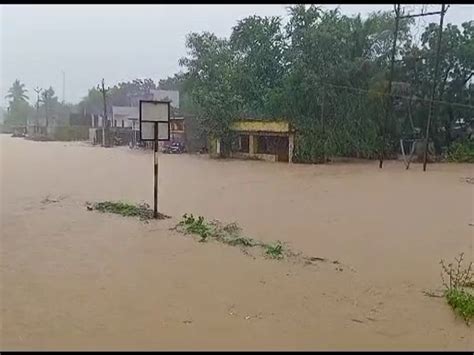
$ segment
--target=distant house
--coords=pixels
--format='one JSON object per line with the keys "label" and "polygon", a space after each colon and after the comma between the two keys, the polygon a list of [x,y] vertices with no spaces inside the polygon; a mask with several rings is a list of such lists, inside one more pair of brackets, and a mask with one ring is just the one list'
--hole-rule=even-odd
{"label": "distant house", "polygon": [[37,116],[28,117],[27,122],[27,134],[32,137],[37,135],[42,136],[46,136],[51,137],[55,136],[57,131],[62,127],[66,127],[69,126],[69,117],[63,116],[60,117],[56,114],[52,114],[47,118],[41,115]]}
{"label": "distant house", "polygon": [[121,128],[129,127],[133,129],[139,117],[139,107],[119,106],[112,106],[112,126],[115,127],[123,127]]}
{"label": "distant house", "polygon": [[172,107],[180,109],[179,108],[179,91],[169,90],[150,90],[153,95],[153,100],[158,101],[165,101],[169,100],[171,104]]}
{"label": "distant house", "polygon": [[231,129],[235,134],[235,139],[230,146],[223,146],[221,139],[212,139],[210,143],[210,152],[211,156],[217,157],[225,155],[235,158],[265,160],[274,162],[279,161],[287,162],[291,163],[293,159],[294,137],[294,130],[288,121],[273,121],[249,119],[247,120],[240,120],[233,123]]}

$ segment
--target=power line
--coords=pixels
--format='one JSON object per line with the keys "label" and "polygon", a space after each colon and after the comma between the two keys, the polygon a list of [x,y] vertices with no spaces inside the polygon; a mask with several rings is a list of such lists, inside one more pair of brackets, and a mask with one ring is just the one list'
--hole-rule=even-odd
{"label": "power line", "polygon": [[[427,98],[413,97],[403,95],[391,94],[384,92],[380,93],[376,93],[382,96],[391,96],[394,98],[400,98],[415,101],[422,101],[429,102],[433,101],[435,103],[443,104],[465,108],[470,109],[474,109],[474,106],[453,102],[446,101],[442,100],[432,100]],[[355,92],[366,93],[377,92],[374,90],[366,89],[334,84],[323,82],[319,82],[319,84],[344,89],[355,91]]]}

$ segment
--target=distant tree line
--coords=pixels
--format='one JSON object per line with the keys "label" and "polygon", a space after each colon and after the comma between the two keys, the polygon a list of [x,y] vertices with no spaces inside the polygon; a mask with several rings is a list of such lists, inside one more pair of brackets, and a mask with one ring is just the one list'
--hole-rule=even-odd
{"label": "distant tree line", "polygon": [[[139,98],[147,97],[153,89],[176,90],[180,92],[181,110],[197,117],[204,132],[228,142],[232,137],[229,127],[234,120],[242,118],[281,119],[289,120],[298,131],[295,149],[296,161],[317,162],[324,156],[351,156],[375,158],[382,147],[382,124],[388,109],[392,113],[386,127],[386,150],[388,154],[398,152],[399,137],[416,137],[424,134],[428,112],[431,87],[433,79],[439,25],[432,23],[426,26],[419,41],[415,41],[412,34],[414,19],[400,19],[392,91],[388,94],[387,87],[395,18],[393,12],[374,12],[366,17],[342,15],[339,10],[324,10],[314,5],[296,5],[288,8],[288,18],[284,26],[280,17],[249,16],[237,22],[228,38],[220,38],[209,32],[191,33],[186,36],[187,55],[178,61],[183,71],[156,83],[151,79],[137,80],[119,83],[107,90],[108,110],[114,105],[126,106],[136,105]],[[438,151],[452,144],[451,128],[457,122],[473,119],[474,69],[474,21],[468,21],[459,26],[448,24],[443,30],[440,67],[436,99],[443,102],[436,105],[431,135]],[[31,108],[28,104],[24,85],[17,80],[7,93],[10,101],[7,120],[19,122]],[[98,88],[91,88],[86,96],[75,108],[81,112],[101,114],[103,110],[102,94]],[[53,92],[42,98],[53,106],[58,104]],[[387,106],[387,94],[393,95],[392,106]]]}
{"label": "distant tree line", "polygon": [[3,124],[10,127],[21,126],[26,126],[27,124],[41,118],[46,126],[50,123],[52,119],[56,119],[68,116],[71,109],[71,105],[67,105],[59,101],[52,86],[40,92],[39,101],[36,96],[31,98],[36,104],[32,105],[27,101],[30,99],[25,85],[18,80],[15,80],[9,89],[5,98],[9,101]]}

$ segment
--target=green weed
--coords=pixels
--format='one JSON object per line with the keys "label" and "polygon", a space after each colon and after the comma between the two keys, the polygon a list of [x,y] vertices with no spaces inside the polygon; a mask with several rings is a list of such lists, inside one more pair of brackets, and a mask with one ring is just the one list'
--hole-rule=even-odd
{"label": "green weed", "polygon": [[465,321],[469,326],[474,317],[474,296],[467,291],[460,289],[454,288],[446,291],[446,296],[448,304],[452,307],[454,311],[460,315]]}
{"label": "green weed", "polygon": [[233,246],[238,246],[244,248],[260,247],[265,249],[268,256],[277,259],[281,259],[283,256],[283,247],[279,242],[275,245],[268,245],[250,238],[241,235],[241,229],[236,223],[224,224],[216,220],[210,221],[205,221],[204,217],[200,216],[196,218],[191,214],[185,214],[177,226],[186,233],[194,234],[199,236],[201,242],[211,239]]}
{"label": "green weed", "polygon": [[[142,220],[146,220],[153,219],[153,211],[148,204],[144,203],[136,205],[125,202],[120,201],[116,202],[110,201],[105,201],[92,204],[87,204],[87,208],[90,210],[95,210],[106,213],[111,213],[118,214],[123,216],[132,217],[138,217]],[[160,213],[158,215],[158,219],[163,219],[170,217]]]}
{"label": "green weed", "polygon": [[456,313],[460,315],[465,321],[468,326],[474,318],[474,294],[473,296],[474,277],[473,262],[470,262],[467,267],[463,267],[464,255],[462,252],[459,257],[455,258],[455,262],[447,264],[442,259],[440,262],[442,268],[441,279],[446,290],[445,295],[448,303]]}
{"label": "green weed", "polygon": [[265,249],[265,254],[269,257],[275,259],[282,259],[284,255],[283,254],[283,247],[281,243],[279,242],[278,242],[274,244],[269,244],[265,245],[266,251]]}

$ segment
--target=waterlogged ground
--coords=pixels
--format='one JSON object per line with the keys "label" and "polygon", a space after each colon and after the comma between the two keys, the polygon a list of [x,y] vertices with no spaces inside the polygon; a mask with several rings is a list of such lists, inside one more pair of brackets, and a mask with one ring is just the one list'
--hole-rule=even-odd
{"label": "waterlogged ground", "polygon": [[[425,174],[416,163],[407,172],[402,163],[388,162],[381,171],[375,162],[328,165],[292,165],[251,161],[214,161],[204,156],[160,155],[159,210],[175,218],[147,223],[134,219],[88,211],[85,206],[86,201],[117,200],[152,203],[152,152],[131,151],[127,148],[98,148],[83,143],[35,142],[0,135],[1,150],[0,343],[2,349],[107,349],[451,349],[466,350],[474,348],[473,332],[453,313],[442,298],[428,297],[422,291],[439,289],[440,283],[440,258],[452,259],[461,252],[473,260],[473,185],[462,179],[474,176],[472,165],[431,164]],[[305,255],[336,260],[341,264],[318,262],[312,265],[247,256],[238,248],[213,242],[201,243],[170,229],[185,212],[229,222],[238,222],[248,236],[266,242],[280,240]]]}

